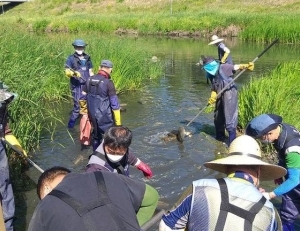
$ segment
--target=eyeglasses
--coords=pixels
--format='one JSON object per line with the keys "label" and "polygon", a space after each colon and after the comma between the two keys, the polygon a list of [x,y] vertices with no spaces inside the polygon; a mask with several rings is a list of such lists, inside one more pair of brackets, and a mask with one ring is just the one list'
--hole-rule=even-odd
{"label": "eyeglasses", "polygon": [[122,148],[120,148],[112,149],[111,147],[107,146],[104,147],[107,149],[108,154],[117,155],[125,155],[127,151],[127,147],[126,149]]}

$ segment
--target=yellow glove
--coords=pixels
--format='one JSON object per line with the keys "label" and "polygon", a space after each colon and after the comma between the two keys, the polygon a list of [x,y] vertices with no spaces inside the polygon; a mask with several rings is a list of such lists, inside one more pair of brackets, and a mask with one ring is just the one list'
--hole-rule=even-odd
{"label": "yellow glove", "polygon": [[114,118],[115,125],[121,125],[121,117],[120,110],[113,110]]}
{"label": "yellow glove", "polygon": [[80,72],[76,71],[74,73],[74,77],[78,78],[82,77],[81,76]]}
{"label": "yellow glove", "polygon": [[87,103],[86,100],[79,100],[80,109],[80,113],[81,115],[89,113],[88,112],[87,107]]}
{"label": "yellow glove", "polygon": [[7,134],[9,135],[5,135],[5,140],[15,148],[19,151],[25,155],[25,157],[27,157],[27,153],[26,152],[21,146],[19,142],[16,137],[12,134]]}
{"label": "yellow glove", "polygon": [[247,70],[253,71],[254,69],[254,63],[252,62],[247,63],[249,64],[239,64],[239,68],[240,70],[245,69],[249,69]]}
{"label": "yellow glove", "polygon": [[70,69],[68,67],[66,70],[65,68],[65,73],[67,77],[73,77],[75,73],[73,73],[75,72]]}
{"label": "yellow glove", "polygon": [[224,53],[224,55],[221,60],[221,63],[224,63],[222,64],[226,63],[226,60],[229,54],[230,53]]}
{"label": "yellow glove", "polygon": [[217,95],[216,91],[211,91],[211,94],[209,100],[208,98],[208,102],[207,105],[211,105],[215,103],[217,99]]}

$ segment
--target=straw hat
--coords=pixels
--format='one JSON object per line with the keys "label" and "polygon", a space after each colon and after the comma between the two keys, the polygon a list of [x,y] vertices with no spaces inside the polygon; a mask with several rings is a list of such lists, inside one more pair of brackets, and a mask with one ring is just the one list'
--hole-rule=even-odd
{"label": "straw hat", "polygon": [[211,39],[212,41],[207,45],[212,45],[220,42],[224,40],[225,39],[220,38],[216,35],[213,35]]}
{"label": "straw hat", "polygon": [[252,119],[249,123],[246,128],[246,134],[255,138],[257,138],[261,137],[266,134],[272,130],[276,129],[278,125],[282,123],[282,117],[274,114],[262,114]]}
{"label": "straw hat", "polygon": [[234,166],[247,165],[255,166],[256,165],[260,166],[260,180],[264,181],[277,179],[282,177],[286,175],[286,169],[282,167],[275,165],[270,164],[261,160],[261,151],[259,145],[254,138],[247,135],[242,135],[233,140],[233,141],[230,145],[229,149],[229,153],[227,157],[208,162],[203,165],[206,167],[222,173],[227,173],[227,166],[230,165]]}

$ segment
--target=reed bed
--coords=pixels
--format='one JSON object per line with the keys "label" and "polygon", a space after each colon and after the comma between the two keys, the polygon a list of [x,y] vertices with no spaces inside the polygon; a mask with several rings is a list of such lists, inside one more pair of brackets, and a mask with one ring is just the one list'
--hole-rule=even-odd
{"label": "reed bed", "polygon": [[293,125],[298,128],[300,128],[300,122],[298,117],[298,113],[300,106],[299,95],[300,97],[300,91],[299,87],[300,81],[299,77],[300,73],[300,61],[283,63],[270,73],[270,74],[254,78],[247,84],[242,87],[239,98],[239,126],[244,129],[248,122],[254,117],[260,114],[267,113],[274,113],[282,116],[284,121]]}
{"label": "reed bed", "polygon": [[[23,146],[27,151],[38,146],[43,131],[54,133],[55,126],[63,124],[64,118],[60,118],[60,114],[55,104],[63,100],[71,101],[69,87],[69,79],[64,76],[64,64],[68,55],[74,52],[73,48],[71,44],[76,37],[68,34],[54,35],[39,35],[35,33],[20,33],[6,29],[0,38],[0,51],[2,55],[0,66],[1,72],[0,80],[9,86],[9,90],[18,94],[18,98],[10,106],[11,126],[15,135],[19,138]],[[110,59],[114,64],[114,68],[112,77],[119,93],[129,90],[140,90],[149,79],[154,79],[162,75],[163,68],[160,62],[153,63],[151,60],[152,55],[149,51],[150,48],[144,47],[133,39],[132,41],[126,41],[116,38],[112,39],[95,34],[93,35],[82,35],[82,38],[88,43],[87,52],[91,55],[94,66],[94,72],[97,73],[101,59]],[[73,108],[70,101],[70,109]]]}

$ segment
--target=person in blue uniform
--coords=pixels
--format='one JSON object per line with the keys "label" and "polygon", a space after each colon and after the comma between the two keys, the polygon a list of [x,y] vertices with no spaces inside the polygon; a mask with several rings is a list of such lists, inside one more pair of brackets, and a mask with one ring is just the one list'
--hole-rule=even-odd
{"label": "person in blue uniform", "polygon": [[233,61],[232,57],[230,53],[230,49],[222,42],[224,39],[220,38],[216,35],[213,35],[211,39],[211,42],[207,45],[213,45],[217,46],[218,50],[218,58],[220,62],[224,64],[224,63],[233,64],[234,64]]}
{"label": "person in blue uniform", "polygon": [[252,71],[254,68],[254,63],[250,62],[247,64],[239,64],[233,65],[227,63],[223,64],[216,60],[212,57],[201,56],[201,59],[199,63],[203,65],[203,69],[205,70],[207,79],[211,82],[211,95],[208,101],[207,105],[211,105],[215,104],[214,117],[214,122],[216,133],[216,139],[222,142],[226,141],[225,140],[225,128],[228,133],[228,145],[236,138],[236,130],[238,122],[238,93],[236,85],[233,81],[233,77],[236,71],[240,69],[247,69]]}
{"label": "person in blue uniform", "polygon": [[93,66],[91,58],[88,54],[85,53],[85,49],[87,45],[82,39],[76,39],[72,44],[75,51],[72,55],[68,56],[67,60],[65,64],[65,73],[68,78],[70,78],[70,89],[72,94],[74,106],[73,107],[70,118],[68,122],[68,128],[73,128],[75,124],[76,120],[79,116],[80,108],[80,100],[84,100],[84,96],[82,94],[82,88],[85,83],[89,77],[93,75],[93,69],[92,71]]}
{"label": "person in blue uniform", "polygon": [[13,192],[12,185],[9,172],[9,168],[7,155],[6,144],[8,144],[21,152],[26,156],[27,154],[22,148],[19,142],[16,138],[12,133],[11,129],[9,128],[8,113],[8,108],[10,103],[16,98],[16,94],[9,92],[7,86],[0,81],[0,139],[1,137],[0,144],[0,202],[2,206],[3,218],[4,218],[6,231],[14,231],[13,221],[15,210],[15,204]]}
{"label": "person in blue uniform", "polygon": [[113,69],[113,63],[109,60],[101,60],[100,67],[98,73],[88,79],[86,83],[83,88],[83,95],[85,95],[86,99],[88,114],[90,120],[93,126],[93,139],[92,144],[94,152],[100,144],[102,140],[104,134],[106,130],[114,125],[121,125],[120,105],[118,97],[116,91],[115,86],[111,78],[111,74]]}
{"label": "person in blue uniform", "polygon": [[287,174],[284,176],[285,180],[281,177],[274,181],[278,186],[272,191],[266,193],[270,200],[271,199],[277,197],[282,196],[282,202],[280,208],[280,215],[283,225],[283,231],[293,231],[295,230],[294,226],[295,220],[299,218],[300,204],[300,133],[298,129],[288,123],[284,123],[281,116],[274,114],[262,114],[253,118],[248,124],[245,131],[246,134],[258,139],[265,143],[272,144],[272,145],[278,153],[279,165],[287,169]]}

